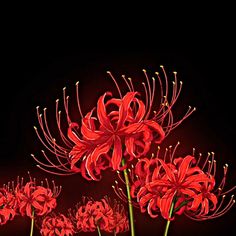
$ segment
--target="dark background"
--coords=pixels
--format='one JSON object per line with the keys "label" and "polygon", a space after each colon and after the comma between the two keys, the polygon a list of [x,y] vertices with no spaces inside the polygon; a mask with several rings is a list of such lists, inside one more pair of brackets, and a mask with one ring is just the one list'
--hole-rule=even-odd
{"label": "dark background", "polygon": [[[15,179],[17,175],[24,176],[27,180],[27,171],[40,180],[44,178],[55,179],[58,184],[63,186],[63,190],[58,199],[58,211],[65,213],[67,208],[73,207],[83,195],[91,196],[98,199],[107,194],[115,199],[111,186],[114,181],[115,175],[109,171],[104,174],[103,179],[99,183],[87,182],[79,175],[68,177],[56,177],[45,173],[35,167],[35,162],[30,156],[31,152],[40,156],[41,145],[34,132],[33,126],[37,125],[36,112],[35,106],[47,107],[51,122],[54,122],[54,103],[57,98],[62,98],[62,87],[67,86],[69,94],[74,92],[74,83],[79,80],[81,85],[81,99],[82,107],[85,113],[94,106],[94,101],[105,91],[114,88],[111,81],[107,79],[106,71],[111,70],[118,79],[123,74],[142,80],[144,78],[141,71],[144,67],[151,75],[158,69],[161,64],[165,66],[167,73],[171,76],[172,71],[178,71],[178,78],[185,83],[179,100],[176,105],[176,113],[184,112],[188,105],[196,106],[197,110],[192,116],[168,136],[162,146],[167,146],[181,140],[179,151],[180,156],[189,153],[194,147],[207,156],[207,151],[215,151],[218,164],[218,180],[222,175],[222,167],[224,163],[229,163],[228,188],[235,184],[236,170],[235,147],[235,118],[234,114],[235,100],[235,49],[233,33],[230,25],[210,21],[201,25],[197,23],[186,26],[171,23],[167,29],[168,37],[162,30],[158,21],[153,18],[155,26],[147,24],[142,25],[142,21],[126,25],[126,31],[117,23],[108,29],[99,24],[92,27],[90,23],[79,24],[74,28],[65,26],[46,23],[42,25],[40,21],[31,25],[29,17],[25,21],[17,19],[3,31],[1,90],[1,149],[0,180],[1,184]],[[229,212],[220,218],[209,221],[199,222],[194,222],[183,216],[179,217],[171,224],[169,235],[222,235],[235,227],[235,207]],[[136,228],[136,235],[162,235],[166,222],[160,218],[152,219],[147,215],[135,210]],[[30,222],[28,218],[16,217],[12,222],[0,227],[0,235],[29,235]],[[38,235],[37,229],[34,235]]]}

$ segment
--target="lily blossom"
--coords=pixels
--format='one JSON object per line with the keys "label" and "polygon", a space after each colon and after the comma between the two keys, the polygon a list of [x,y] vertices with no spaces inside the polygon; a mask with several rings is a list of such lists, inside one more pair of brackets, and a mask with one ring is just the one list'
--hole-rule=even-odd
{"label": "lily blossom", "polygon": [[[161,66],[162,73],[156,73],[151,82],[146,70],[143,70],[145,80],[142,84],[144,88],[142,92],[137,92],[131,78],[126,78],[123,74],[122,79],[126,84],[128,91],[123,95],[123,91],[114,77],[111,72],[107,72],[111,79],[113,80],[118,92],[119,97],[113,97],[112,93],[106,92],[98,99],[97,106],[84,116],[80,105],[79,92],[79,82],[76,83],[76,98],[79,114],[78,118],[74,122],[70,115],[69,96],[66,95],[66,88],[63,89],[63,99],[66,121],[62,117],[62,113],[59,109],[59,99],[56,100],[56,122],[58,133],[51,132],[50,127],[47,121],[47,115],[45,107],[42,114],[37,106],[37,111],[38,121],[40,128],[34,127],[38,137],[47,150],[52,153],[54,157],[49,156],[43,149],[42,152],[45,161],[41,160],[34,155],[31,155],[38,163],[39,168],[53,174],[64,175],[69,175],[80,172],[85,179],[92,180],[100,180],[102,171],[110,167],[114,170],[121,170],[127,167],[121,164],[122,157],[127,165],[135,158],[139,158],[146,154],[150,149],[152,143],[161,143],[164,138],[175,128],[183,122],[195,109],[190,107],[182,118],[175,122],[172,110],[180,94],[182,87],[182,82],[177,82],[177,73],[174,72],[173,86],[171,93],[169,87],[169,81],[163,66]],[[156,96],[157,83],[159,92]]]}

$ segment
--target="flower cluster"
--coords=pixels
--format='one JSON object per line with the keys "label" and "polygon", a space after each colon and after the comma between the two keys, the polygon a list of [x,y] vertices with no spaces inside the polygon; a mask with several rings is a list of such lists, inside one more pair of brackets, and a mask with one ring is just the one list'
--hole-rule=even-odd
{"label": "flower cluster", "polygon": [[27,216],[31,218],[38,216],[43,216],[49,213],[56,208],[57,202],[56,204],[56,199],[60,193],[62,187],[55,186],[54,180],[53,183],[52,188],[51,188],[47,179],[46,180],[46,187],[42,185],[44,184],[43,180],[40,185],[37,185],[36,180],[31,178],[25,185],[22,177],[21,182],[18,176],[16,183],[12,182],[5,185],[0,189],[0,224],[5,224],[8,220],[12,220],[15,215]]}
{"label": "flower cluster", "polygon": [[[66,117],[66,121],[63,125],[67,124],[67,133],[63,132],[61,121],[61,111],[59,111],[59,99],[56,100],[56,123],[58,128],[60,141],[57,142],[49,128],[45,108],[42,115],[38,106],[37,111],[38,120],[42,134],[34,127],[39,138],[46,149],[55,155],[55,160],[50,159],[43,150],[43,155],[48,163],[44,163],[32,154],[32,157],[39,163],[38,167],[50,173],[61,175],[67,175],[80,172],[85,179],[92,180],[99,180],[101,177],[101,171],[111,167],[114,170],[122,170],[126,168],[126,164],[122,164],[123,157],[127,164],[134,159],[137,159],[147,154],[152,144],[159,144],[166,136],[195,110],[190,107],[184,116],[178,121],[174,121],[172,109],[179,96],[182,86],[182,82],[178,84],[176,72],[174,72],[174,78],[171,98],[169,94],[168,79],[163,66],[161,67],[164,79],[156,72],[157,79],[152,78],[152,86],[148,76],[145,70],[143,70],[146,81],[142,83],[144,87],[145,101],[141,100],[141,93],[134,90],[132,80],[122,76],[128,88],[128,92],[123,96],[119,86],[116,80],[110,72],[107,72],[114,82],[117,88],[119,94],[118,98],[113,96],[111,92],[106,92],[98,99],[97,106],[90,111],[84,116],[82,113],[79,100],[78,81],[76,84],[76,91],[78,108],[81,118],[81,124],[72,121],[69,112],[69,96],[66,96],[66,88],[63,89],[63,98]],[[158,111],[152,110],[157,96],[155,96],[156,80],[160,83],[160,100],[157,106]],[[51,171],[52,167],[56,171]]]}
{"label": "flower cluster", "polygon": [[94,199],[84,198],[82,202],[77,205],[77,209],[71,215],[76,226],[78,232],[93,232],[99,230],[107,232],[116,234],[128,231],[129,229],[129,223],[126,212],[123,205],[115,201],[113,205],[108,197],[104,197],[104,198],[98,201],[92,200]]}
{"label": "flower cluster", "polygon": [[[228,165],[225,163],[222,181],[216,187],[216,161],[213,153],[209,154],[203,163],[201,163],[201,154],[197,159],[194,154],[183,157],[174,157],[178,143],[172,151],[172,146],[161,156],[159,145],[157,154],[147,158],[151,149],[162,143],[172,130],[182,123],[196,109],[190,107],[181,119],[174,119],[173,108],[180,94],[183,82],[177,82],[177,73],[174,72],[171,91],[168,78],[163,66],[161,66],[161,74],[157,73],[150,79],[147,72],[143,70],[145,80],[142,84],[144,89],[137,92],[131,79],[122,76],[123,81],[126,85],[126,91],[121,87],[111,72],[107,72],[114,83],[118,93],[118,97],[108,91],[99,97],[96,106],[83,115],[80,103],[79,92],[79,82],[76,83],[76,100],[79,117],[74,118],[76,113],[70,108],[69,97],[66,93],[66,88],[63,89],[63,102],[64,116],[59,107],[59,99],[56,100],[56,120],[57,132],[52,132],[47,120],[47,109],[36,108],[39,128],[34,128],[39,139],[48,152],[53,154],[52,158],[42,149],[43,161],[31,153],[31,155],[37,162],[40,169],[50,173],[64,176],[80,173],[84,179],[97,181],[101,179],[103,170],[110,169],[117,172],[120,180],[126,185],[126,194],[119,186],[116,180],[113,188],[116,194],[128,203],[130,221],[128,220],[125,208],[118,202],[113,203],[106,197],[98,201],[85,197],[74,210],[70,210],[68,217],[63,214],[49,214],[56,206],[56,198],[60,191],[55,185],[51,191],[47,182],[47,187],[39,186],[32,179],[24,185],[18,183],[16,188],[3,187],[0,191],[0,224],[4,224],[15,216],[16,212],[22,215],[26,215],[33,219],[35,215],[44,217],[41,226],[41,234],[46,236],[53,235],[63,236],[83,232],[93,232],[97,230],[100,236],[102,231],[115,234],[131,230],[131,236],[135,236],[133,212],[133,206],[138,206],[142,212],[147,212],[153,219],[160,215],[167,220],[165,235],[167,234],[170,221],[174,219],[175,215],[185,214],[189,218],[199,221],[219,217],[228,211],[235,204],[234,195],[226,202],[227,194],[232,192],[236,186],[226,191],[224,190]],[[159,84],[158,93],[155,85]]]}
{"label": "flower cluster", "polygon": [[209,153],[203,165],[200,165],[200,159],[197,160],[193,155],[188,155],[183,158],[183,157],[174,158],[174,153],[172,153],[168,162],[165,157],[161,159],[157,154],[157,157],[150,159],[144,158],[137,163],[134,170],[136,179],[135,179],[131,188],[132,197],[136,199],[141,210],[141,212],[145,212],[147,210],[149,215],[154,218],[160,213],[162,217],[168,220],[174,219],[174,214],[184,214],[190,218],[196,220],[203,220],[212,219],[220,216],[227,212],[232,207],[235,202],[233,194],[227,204],[223,204],[227,194],[233,191],[236,187],[235,186],[225,192],[224,190],[228,165],[224,165],[224,174],[222,180],[216,188],[215,173],[216,175],[216,161],[214,158],[214,153]]}

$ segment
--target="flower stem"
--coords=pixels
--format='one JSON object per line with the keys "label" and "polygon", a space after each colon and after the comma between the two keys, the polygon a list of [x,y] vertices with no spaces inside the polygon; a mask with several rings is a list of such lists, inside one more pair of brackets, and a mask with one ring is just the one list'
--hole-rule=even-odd
{"label": "flower stem", "polygon": [[34,210],[32,210],[32,214],[31,223],[30,236],[33,236],[34,222]]}
{"label": "flower stem", "polygon": [[[126,169],[123,170],[126,186],[127,196],[128,200],[129,216],[130,221],[131,235],[131,236],[135,236],[134,222],[133,209],[131,198],[130,191],[130,187],[128,174]],[[125,164],[125,160],[123,158],[122,160],[122,166],[126,165]]]}
{"label": "flower stem", "polygon": [[[170,220],[168,220],[166,224],[165,233],[164,231],[164,236],[167,236],[169,228],[170,222]],[[175,202],[174,200],[171,205],[171,206],[169,214],[169,218],[173,217],[172,216],[173,211]]]}
{"label": "flower stem", "polygon": [[97,228],[98,236],[101,236],[101,232],[99,226],[97,224]]}

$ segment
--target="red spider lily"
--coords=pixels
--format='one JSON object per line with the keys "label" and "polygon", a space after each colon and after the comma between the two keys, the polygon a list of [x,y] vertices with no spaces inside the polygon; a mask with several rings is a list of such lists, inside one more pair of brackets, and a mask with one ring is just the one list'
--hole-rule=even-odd
{"label": "red spider lily", "polygon": [[78,208],[75,216],[76,220],[77,229],[80,231],[87,232],[92,232],[96,230],[98,226],[101,230],[104,230],[109,229],[110,225],[113,225],[114,221],[113,213],[112,209],[104,198],[103,200],[99,201],[88,200],[86,204],[84,204],[79,207]]}
{"label": "red spider lily", "polygon": [[125,212],[124,206],[118,203],[115,203],[115,206],[113,207],[114,217],[114,224],[110,226],[110,229],[106,231],[109,232],[115,232],[116,234],[124,232],[129,231],[129,222],[126,211]]}
{"label": "red spider lily", "polygon": [[[149,151],[151,143],[160,143],[166,136],[195,110],[190,108],[180,121],[174,122],[172,110],[175,103],[179,96],[182,86],[182,81],[178,86],[176,71],[174,74],[172,96],[169,95],[168,78],[162,65],[161,67],[164,77],[164,85],[159,74],[156,73],[160,87],[160,101],[157,107],[157,111],[153,110],[156,86],[155,78],[153,78],[152,86],[145,70],[143,70],[145,75],[146,83],[142,83],[144,87],[145,99],[144,102],[135,90],[131,79],[126,79],[124,75],[122,77],[126,84],[129,91],[123,96],[121,90],[116,80],[110,72],[108,73],[115,83],[119,94],[121,98],[112,98],[105,103],[105,97],[113,95],[108,92],[99,98],[95,115],[93,109],[84,116],[81,111],[79,99],[78,87],[79,83],[76,83],[76,91],[78,108],[81,118],[81,125],[72,121],[69,114],[69,98],[66,94],[64,87],[63,91],[64,105],[67,122],[61,123],[61,111],[59,111],[59,99],[56,100],[56,122],[60,137],[60,141],[56,141],[49,128],[45,108],[43,114],[40,114],[39,107],[37,109],[38,121],[43,134],[43,137],[35,126],[36,134],[47,149],[56,156],[54,160],[48,157],[44,151],[42,151],[43,155],[48,163],[46,164],[38,159],[32,154],[32,157],[39,163],[38,167],[50,173],[62,175],[69,175],[80,171],[86,179],[100,180],[101,175],[101,171],[110,167],[115,170],[119,170],[126,167],[121,167],[121,159],[125,157],[126,162],[144,155]],[[66,135],[63,130],[65,126],[67,130]],[[56,171],[50,170],[53,168],[58,170]]]}
{"label": "red spider lily", "polygon": [[71,216],[76,225],[78,231],[87,232],[94,232],[98,228],[103,231],[108,232],[120,233],[129,230],[129,222],[125,211],[123,206],[116,202],[112,208],[109,198],[105,197],[99,201],[90,200],[85,198],[83,199],[83,203],[78,206],[76,211]]}
{"label": "red spider lily", "polygon": [[41,228],[40,233],[44,236],[69,236],[74,235],[75,232],[74,227],[70,219],[65,216],[66,215],[61,214],[57,215],[54,214],[50,216],[47,216],[43,219]]}
{"label": "red spider lily", "polygon": [[9,191],[6,188],[2,187],[4,188],[0,188],[0,225],[1,225],[5,224],[8,220],[12,220],[14,217],[16,213],[16,207],[17,207],[14,195]]}
{"label": "red spider lily", "polygon": [[[174,152],[170,156],[170,162],[167,163],[158,157],[150,160],[144,159],[137,163],[135,170],[136,179],[133,184],[131,193],[137,200],[142,212],[148,211],[148,214],[152,217],[157,217],[159,212],[165,219],[170,220],[170,216],[169,215],[172,204],[174,204],[174,208],[173,212],[176,214],[184,214],[192,219],[199,220],[203,220],[215,218],[220,216],[227,212],[232,207],[235,202],[232,195],[231,200],[224,207],[223,202],[227,193],[231,192],[236,186],[224,193],[223,190],[225,184],[227,169],[227,164],[224,168],[224,176],[218,188],[215,188],[216,161],[214,159],[214,153],[209,162],[210,153],[208,156],[203,166],[200,169],[199,162],[200,158],[197,163],[195,157],[189,155],[183,158],[173,158]],[[140,166],[145,167],[147,171],[146,174]],[[153,172],[149,172],[151,168]]]}
{"label": "red spider lily", "polygon": [[50,189],[49,183],[48,182],[46,178],[47,187],[36,185],[36,182],[31,180],[32,181],[28,182],[23,186],[22,184],[18,184],[15,191],[17,200],[18,201],[19,211],[22,216],[26,215],[32,219],[34,215],[41,216],[47,214],[53,210],[56,206],[57,205],[56,200],[56,199],[60,193],[62,187],[58,188],[53,181],[53,189]]}

